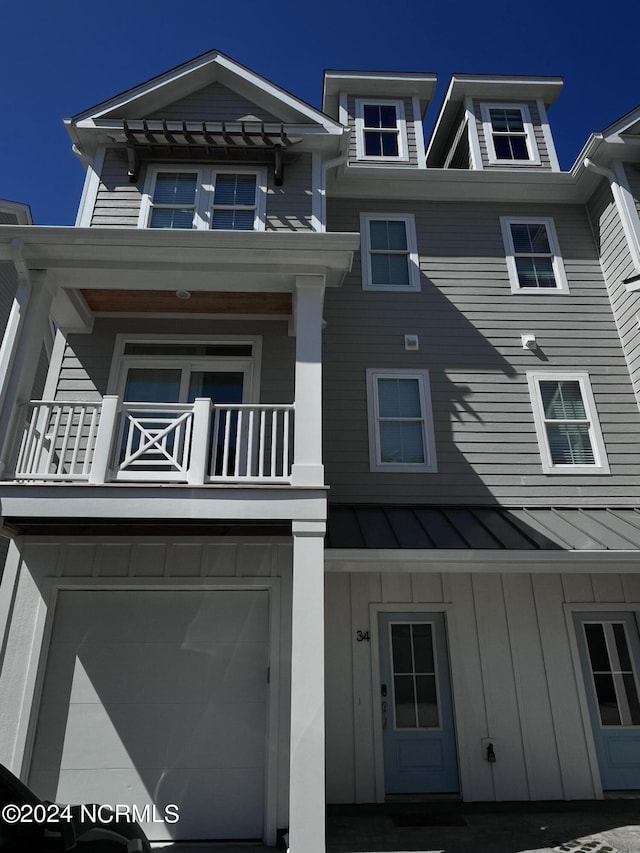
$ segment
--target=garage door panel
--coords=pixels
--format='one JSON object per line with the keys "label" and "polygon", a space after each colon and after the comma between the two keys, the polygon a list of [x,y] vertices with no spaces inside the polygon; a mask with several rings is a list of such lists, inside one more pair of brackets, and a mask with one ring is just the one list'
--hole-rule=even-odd
{"label": "garage door panel", "polygon": [[267,656],[265,643],[213,643],[207,652],[193,650],[167,643],[143,643],[129,644],[124,653],[122,644],[90,644],[54,643],[50,648],[44,689],[48,696],[63,699],[71,695],[71,702],[147,701],[152,702],[175,701],[176,696],[187,702],[204,701],[222,686],[229,701],[248,701],[265,698],[267,682]]}
{"label": "garage door panel", "polygon": [[[152,705],[146,704],[113,705],[107,708],[97,703],[66,706],[45,704],[40,711],[44,722],[31,765],[37,770],[68,769],[99,769],[171,767],[264,767],[264,729],[265,707],[263,703],[179,704]],[[60,736],[61,729],[64,737],[62,752]]]}
{"label": "garage door panel", "polygon": [[240,590],[199,592],[185,591],[160,593],[152,600],[149,592],[123,591],[100,593],[79,591],[73,593],[73,601],[64,593],[60,595],[56,610],[56,642],[108,643],[155,642],[179,643],[195,649],[208,648],[211,643],[240,641],[247,642],[259,642],[264,639],[268,626],[268,615],[261,603],[261,593]]}
{"label": "garage door panel", "polygon": [[60,802],[93,802],[135,805],[141,810],[147,805],[155,805],[158,815],[170,804],[178,805],[180,819],[177,824],[141,823],[151,840],[159,841],[174,838],[205,840],[211,838],[237,838],[237,817],[234,810],[224,805],[231,800],[243,804],[246,815],[243,828],[243,838],[260,838],[263,832],[264,786],[262,775],[249,770],[199,771],[173,769],[165,772],[157,770],[148,785],[142,785],[134,771],[118,770],[67,772],[61,772],[58,789]]}
{"label": "garage door panel", "polygon": [[182,819],[174,828],[150,827],[153,839],[257,838],[263,833],[268,643],[268,593],[263,590],[201,591],[61,592],[57,603],[34,747],[30,780],[40,795],[60,801],[165,805],[170,802],[179,805]]}

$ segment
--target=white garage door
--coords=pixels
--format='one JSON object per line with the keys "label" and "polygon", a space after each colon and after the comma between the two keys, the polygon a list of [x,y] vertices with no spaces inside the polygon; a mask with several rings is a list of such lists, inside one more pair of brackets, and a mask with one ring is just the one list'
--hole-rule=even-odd
{"label": "white garage door", "polygon": [[177,804],[181,820],[173,825],[151,821],[144,827],[152,840],[183,839],[261,838],[263,833],[267,683],[268,597],[267,591],[232,590],[228,591],[62,591],[57,604],[29,782],[41,796],[60,802],[155,805],[155,819],[161,819],[168,804]]}

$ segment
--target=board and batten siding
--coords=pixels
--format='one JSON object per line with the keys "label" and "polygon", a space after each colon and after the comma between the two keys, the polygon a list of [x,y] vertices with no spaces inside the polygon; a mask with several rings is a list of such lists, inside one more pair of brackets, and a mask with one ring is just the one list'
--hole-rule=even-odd
{"label": "board and batten siding", "polygon": [[[445,611],[461,785],[463,800],[521,800],[590,799],[599,795],[593,776],[592,737],[582,695],[581,672],[572,652],[572,638],[567,627],[566,605],[602,604],[602,611],[616,604],[640,604],[640,576],[636,574],[484,573],[446,573],[411,571],[411,564],[397,563],[397,571],[346,572],[339,561],[333,562],[329,554],[326,579],[326,626],[327,798],[330,803],[368,803],[376,800],[375,745],[380,736],[375,724],[374,704],[380,701],[379,674],[374,671],[374,646],[378,639],[371,604],[392,612],[399,605],[421,612]],[[494,742],[497,762],[488,764],[481,739],[489,737]],[[356,631],[369,632],[371,642],[356,642]]]}
{"label": "board and batten siding", "polygon": [[134,338],[138,335],[151,335],[159,341],[164,341],[168,336],[181,334],[207,340],[212,336],[233,337],[244,336],[262,336],[261,378],[258,403],[292,403],[294,394],[295,338],[288,336],[286,321],[273,321],[178,319],[146,319],[124,318],[97,318],[92,334],[69,335],[63,357],[56,393],[56,399],[68,401],[97,402],[106,394],[117,333],[128,335]]}
{"label": "board and batten siding", "polygon": [[587,204],[587,208],[597,245],[600,253],[602,270],[611,302],[612,309],[637,400],[640,406],[640,331],[638,327],[638,312],[640,308],[640,295],[627,292],[624,280],[635,272],[623,226],[608,183],[603,179]]}
{"label": "board and batten siding", "polygon": [[[412,99],[408,97],[402,98],[384,98],[380,100],[388,99],[402,102],[405,116],[408,151],[408,166],[409,165],[418,166],[417,143],[414,122],[416,118],[414,112]],[[349,162],[358,162],[356,142],[356,100],[369,100],[374,103],[378,99],[372,96],[348,95],[347,100],[348,124],[351,131],[349,141],[349,151],[348,158]],[[403,165],[407,164],[404,160]]]}
{"label": "board and batten siding", "polygon": [[[420,293],[362,291],[359,253],[341,288],[326,293],[324,345],[324,412],[325,470],[333,502],[453,503],[574,504],[611,502],[628,503],[640,497],[640,418],[584,206],[504,205],[490,204],[329,200],[329,231],[357,231],[360,211],[415,214],[421,278]],[[370,472],[366,388],[366,368],[429,369],[434,416],[438,473]],[[589,374],[611,469],[611,475],[544,475],[542,470],[526,376],[528,370],[562,372],[584,371]],[[511,293],[499,216],[550,216],[554,219],[570,290],[569,294]],[[540,354],[522,348],[521,334],[536,334]],[[418,334],[419,352],[405,351],[404,334]]]}
{"label": "board and batten siding", "polygon": [[[146,168],[142,168],[137,183],[131,184],[127,175],[127,164],[124,149],[109,148],[106,153],[91,222],[91,227],[126,228],[137,228],[146,176]],[[275,187],[272,167],[268,166],[268,179],[265,230],[286,231],[312,230],[312,167],[310,154],[293,154],[286,165],[283,187]],[[172,163],[168,160],[165,166],[179,170],[181,163]],[[238,169],[253,167],[251,163],[235,163]],[[226,169],[233,169],[233,164],[227,161],[219,163]]]}
{"label": "board and batten siding", "polygon": [[217,81],[203,88],[179,100],[169,104],[144,117],[150,120],[209,121],[226,121],[257,120],[267,122],[278,122],[282,120]]}
{"label": "board and batten siding", "polygon": [[[535,139],[540,158],[540,166],[533,165],[529,168],[536,168],[551,169],[551,163],[541,123],[541,119],[537,102],[525,100],[512,103],[524,104],[528,107],[534,132]],[[481,105],[485,101],[473,99],[473,107],[475,116],[483,167],[489,169],[504,169],[506,165],[490,165],[487,146],[482,118]],[[508,101],[499,100],[499,103],[508,105]]]}

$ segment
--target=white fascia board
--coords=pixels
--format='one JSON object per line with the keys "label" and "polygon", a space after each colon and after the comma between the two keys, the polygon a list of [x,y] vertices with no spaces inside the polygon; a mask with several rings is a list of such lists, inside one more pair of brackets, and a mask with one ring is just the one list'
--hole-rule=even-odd
{"label": "white fascia board", "polygon": [[563,86],[563,79],[559,77],[538,77],[483,75],[453,75],[449,91],[452,100],[462,100],[466,97],[480,98],[484,100],[505,99],[525,99],[534,100],[541,98],[547,107],[556,100]]}
{"label": "white fascia board", "polygon": [[326,71],[324,75],[323,92],[323,110],[336,112],[339,96],[342,91],[361,97],[417,97],[426,108],[433,95],[437,81],[437,74],[429,72],[368,72]]}
{"label": "white fascia board", "polygon": [[640,122],[640,106],[636,106],[603,130],[600,134],[608,141],[620,141],[620,135],[623,134]]}
{"label": "white fascia board", "polygon": [[421,570],[429,572],[494,572],[502,565],[509,573],[520,572],[608,572],[637,572],[640,555],[638,550],[619,551],[545,550],[520,551],[516,550],[452,549],[325,549],[326,572],[416,571]]}
{"label": "white fascia board", "polygon": [[[213,51],[150,80],[74,116],[69,120],[72,125],[87,127],[87,120],[97,121],[108,114],[128,107],[137,100],[170,86],[176,89],[168,98],[174,101],[208,82],[204,79],[198,79],[198,84],[194,89],[193,85],[179,86],[196,73],[218,66],[242,82],[242,88],[252,87],[262,94],[296,112],[310,121],[320,124],[329,132],[339,132],[340,128],[331,118],[221,53]],[[208,83],[216,79],[214,73]]]}
{"label": "white fascia board", "polygon": [[174,521],[179,522],[200,521],[227,521],[250,520],[285,521],[289,520],[318,521],[326,519],[326,489],[315,487],[268,486],[249,488],[221,486],[190,487],[152,486],[148,484],[110,484],[97,486],[81,484],[23,485],[0,483],[0,497],[4,518],[57,519],[65,523],[72,519],[99,519],[116,523],[125,518],[130,521]]}
{"label": "white fascia board", "polygon": [[399,165],[390,166],[350,163],[338,180],[332,180],[327,187],[329,197],[359,197],[363,198],[433,200],[441,201],[471,200],[483,202],[510,202],[585,203],[592,189],[592,181],[579,181],[569,173],[546,170],[521,168],[517,171],[504,169],[480,170],[457,170],[438,168],[419,169],[415,166]]}
{"label": "white fascia board", "polygon": [[174,290],[177,272],[189,277],[189,289],[204,290],[293,291],[296,276],[302,274],[322,274],[327,276],[327,286],[339,286],[352,264],[354,254],[361,244],[358,233],[315,232],[215,231],[143,229],[108,229],[37,226],[30,227],[0,226],[0,260],[12,261],[12,239],[22,239],[24,264],[33,269],[49,269],[52,280],[63,287],[122,289],[153,289]]}

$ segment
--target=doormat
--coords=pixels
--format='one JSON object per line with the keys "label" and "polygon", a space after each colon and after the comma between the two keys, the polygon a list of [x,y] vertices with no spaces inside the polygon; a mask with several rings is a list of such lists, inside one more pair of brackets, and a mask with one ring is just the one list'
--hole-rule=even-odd
{"label": "doormat", "polygon": [[405,827],[455,826],[467,826],[466,822],[462,816],[457,814],[439,813],[433,813],[405,814],[396,814],[391,816],[394,826],[398,828]]}
{"label": "doormat", "polygon": [[554,853],[582,853],[621,853],[618,849],[601,840],[587,838],[566,842],[553,848]]}

